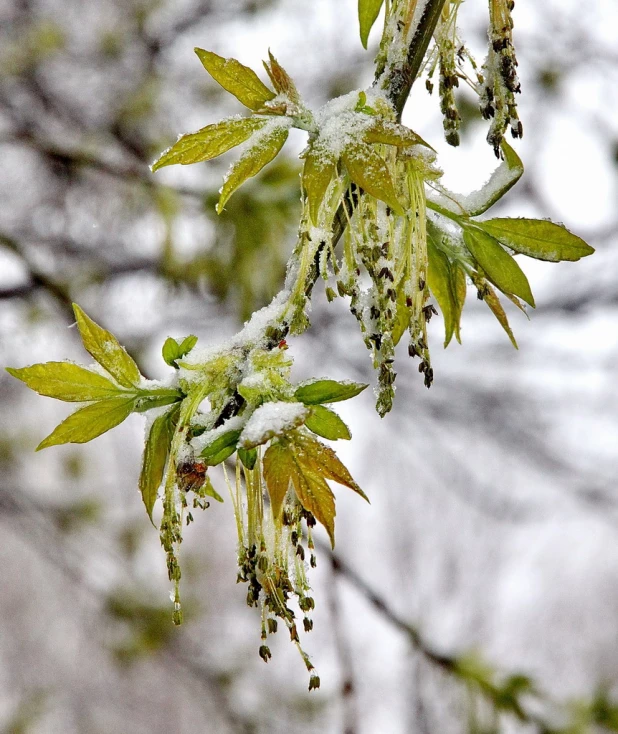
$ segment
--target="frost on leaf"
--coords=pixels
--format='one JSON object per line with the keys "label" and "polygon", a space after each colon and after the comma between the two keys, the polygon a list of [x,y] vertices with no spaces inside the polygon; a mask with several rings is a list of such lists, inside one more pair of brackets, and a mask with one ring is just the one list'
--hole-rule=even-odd
{"label": "frost on leaf", "polygon": [[388,167],[382,157],[367,144],[357,143],[351,145],[344,150],[342,158],[351,180],[358,186],[375,198],[385,202],[397,215],[403,215],[404,211],[399,201]]}
{"label": "frost on leaf", "polygon": [[248,118],[234,118],[207,126],[194,133],[187,134],[180,137],[176,143],[163,153],[159,159],[150,167],[153,172],[165,166],[176,164],[186,165],[213,159],[246,141],[249,137],[267,124],[268,118],[250,117]]}
{"label": "frost on leaf", "polygon": [[239,443],[245,449],[253,448],[266,442],[275,436],[280,435],[301,425],[309,411],[302,402],[289,402],[277,401],[275,402],[267,402],[256,409],[247,422],[240,436]]}
{"label": "frost on leaf", "polygon": [[223,211],[224,206],[234,192],[238,188],[249,178],[254,176],[276,157],[286,141],[288,136],[289,123],[282,123],[278,120],[259,132],[251,142],[251,146],[236,163],[232,166],[225,179],[216,209],[219,214]]}

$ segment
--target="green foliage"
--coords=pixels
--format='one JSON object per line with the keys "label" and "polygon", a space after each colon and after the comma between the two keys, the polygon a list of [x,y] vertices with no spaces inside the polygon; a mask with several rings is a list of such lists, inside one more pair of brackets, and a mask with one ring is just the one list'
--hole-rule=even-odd
{"label": "green foliage", "polygon": [[314,433],[329,440],[351,439],[351,434],[349,428],[339,416],[332,410],[322,405],[314,405],[305,421],[305,426]]}
{"label": "green foliage", "polygon": [[464,241],[470,253],[491,282],[505,293],[518,296],[531,306],[535,306],[534,301],[527,278],[517,263],[502,247],[498,241],[481,230],[474,227],[466,227],[464,231]]}
{"label": "green foliage", "polygon": [[191,335],[179,342],[171,337],[168,337],[165,342],[162,349],[162,355],[165,362],[176,369],[179,369],[178,365],[176,364],[177,360],[181,359],[187,355],[193,348],[196,344],[198,340],[197,336]]}
{"label": "green foliage", "polygon": [[402,206],[398,199],[396,190],[387,165],[381,156],[367,144],[355,143],[350,145],[343,151],[342,158],[351,180],[358,186],[372,196],[385,203],[397,214],[403,215],[404,211]]}
{"label": "green foliage", "polygon": [[7,368],[8,373],[24,382],[30,388],[41,395],[69,402],[84,402],[104,399],[116,396],[123,392],[120,387],[102,375],[77,365],[66,362],[49,362],[19,369]]}
{"label": "green foliage", "polygon": [[264,85],[254,71],[234,59],[226,59],[212,52],[197,48],[195,52],[206,70],[224,89],[232,94],[244,105],[253,111],[258,111],[264,108],[265,103],[273,99],[276,95]]}
{"label": "green foliage", "polygon": [[384,0],[358,0],[358,12],[360,28],[360,36],[363,47],[366,49],[370,31],[376,20],[383,4]]}
{"label": "green foliage", "polygon": [[153,421],[146,441],[139,481],[139,487],[144,504],[149,517],[152,521],[153,508],[158,495],[159,488],[163,480],[172,442],[174,431],[178,417],[178,409],[174,408],[159,416]]}
{"label": "green foliage", "polygon": [[200,457],[208,466],[216,466],[235,453],[238,440],[241,434],[241,430],[233,430],[222,434],[219,436],[201,452]]}
{"label": "green foliage", "polygon": [[317,405],[325,403],[331,403],[350,399],[359,394],[368,387],[368,385],[359,383],[349,382],[339,382],[332,380],[321,379],[319,380],[312,380],[303,384],[297,388],[294,394],[295,398],[306,405]]}
{"label": "green foliage", "polygon": [[595,250],[577,236],[568,231],[565,227],[556,224],[549,221],[520,218],[496,218],[477,223],[480,227],[503,245],[517,252],[530,257],[550,262],[575,261],[592,254]]}

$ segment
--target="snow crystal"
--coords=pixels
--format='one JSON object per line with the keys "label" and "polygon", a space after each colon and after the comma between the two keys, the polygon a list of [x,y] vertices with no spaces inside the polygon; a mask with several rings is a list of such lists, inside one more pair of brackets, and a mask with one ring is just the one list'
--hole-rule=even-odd
{"label": "snow crystal", "polygon": [[244,428],[239,440],[241,445],[254,446],[263,443],[270,438],[292,428],[299,426],[303,421],[308,412],[308,408],[300,402],[285,402],[280,401],[266,403],[261,406],[252,414]]}

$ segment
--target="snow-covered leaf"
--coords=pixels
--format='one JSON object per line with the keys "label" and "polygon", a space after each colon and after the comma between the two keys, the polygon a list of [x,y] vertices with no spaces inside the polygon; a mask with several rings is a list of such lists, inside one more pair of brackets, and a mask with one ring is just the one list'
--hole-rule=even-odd
{"label": "snow-covered leaf", "polygon": [[265,403],[256,409],[247,422],[240,436],[239,443],[244,449],[249,449],[265,443],[273,437],[284,434],[302,425],[309,411],[302,402],[294,402],[274,401]]}
{"label": "snow-covered leaf", "polygon": [[12,368],[6,368],[11,375],[22,381],[33,390],[42,395],[70,402],[85,402],[98,400],[118,395],[120,391],[118,386],[102,375],[68,362],[49,362],[18,369]]}
{"label": "snow-covered leaf", "polygon": [[216,466],[233,454],[236,450],[237,443],[241,433],[241,430],[231,430],[220,435],[213,441],[204,448],[200,455],[206,465],[211,466]]}
{"label": "snow-covered leaf", "polygon": [[225,179],[216,209],[219,214],[223,211],[224,206],[234,192],[238,188],[249,178],[254,176],[276,157],[287,139],[288,135],[287,127],[276,126],[268,131],[263,131],[257,135],[257,139],[250,149],[234,164]]}
{"label": "snow-covered leaf", "polygon": [[250,118],[232,119],[226,120],[207,126],[196,132],[181,136],[177,142],[164,152],[151,168],[153,172],[165,166],[176,164],[185,165],[210,160],[241,144],[268,122],[267,118],[249,117]]}
{"label": "snow-covered leaf", "polygon": [[302,176],[302,184],[308,200],[310,216],[314,224],[317,224],[319,209],[336,169],[336,160],[326,148],[317,143],[311,147],[304,160]]}
{"label": "snow-covered leaf", "polygon": [[497,218],[477,223],[489,234],[499,240],[502,244],[519,253],[538,259],[552,262],[567,261],[575,261],[594,253],[594,249],[579,237],[571,233],[564,227],[549,221],[523,218]]}
{"label": "snow-covered leaf", "polygon": [[141,376],[137,365],[112,334],[95,323],[85,313],[77,304],[73,304],[73,308],[84,347],[99,364],[121,385],[125,387],[134,387],[139,383]]}
{"label": "snow-covered leaf", "polygon": [[39,444],[36,451],[55,445],[70,443],[86,443],[118,425],[128,417],[133,411],[135,400],[131,397],[114,397],[109,399],[99,401],[81,408],[71,415],[55,428],[53,432]]}
{"label": "snow-covered leaf", "polygon": [[403,125],[385,120],[376,118],[375,122],[367,131],[364,135],[364,142],[372,144],[386,144],[401,147],[406,147],[419,144],[434,150],[425,140],[412,130]]}
{"label": "snow-covered leaf", "polygon": [[226,59],[214,53],[198,48],[194,49],[204,67],[213,78],[225,89],[236,97],[240,102],[253,111],[262,109],[265,102],[273,99],[276,95],[265,86],[254,71],[232,58]]}
{"label": "snow-covered leaf", "polygon": [[357,142],[350,145],[343,151],[342,158],[351,180],[370,195],[384,202],[397,214],[403,215],[404,211],[397,197],[396,191],[387,166],[385,162],[377,152],[368,144]]}
{"label": "snow-covered leaf", "polygon": [[504,249],[496,239],[476,227],[464,227],[464,241],[470,253],[492,283],[505,293],[516,295],[534,308],[535,305],[527,277],[516,262]]}

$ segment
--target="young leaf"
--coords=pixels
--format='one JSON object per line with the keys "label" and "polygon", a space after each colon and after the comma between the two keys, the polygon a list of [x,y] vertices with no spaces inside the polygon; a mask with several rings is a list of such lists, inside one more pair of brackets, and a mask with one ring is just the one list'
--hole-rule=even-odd
{"label": "young leaf", "polygon": [[316,471],[326,478],[332,480],[353,490],[369,503],[368,498],[352,477],[345,466],[341,462],[334,451],[309,435],[298,433],[294,439],[295,445],[298,450],[299,459],[306,468]]}
{"label": "young leaf", "polygon": [[134,407],[134,398],[120,397],[112,397],[86,406],[76,411],[55,428],[53,432],[38,445],[36,451],[55,445],[70,443],[84,443],[90,441],[118,425],[130,415]]}
{"label": "young leaf", "polygon": [[152,164],[151,169],[154,172],[165,166],[176,164],[185,165],[210,160],[241,144],[266,124],[268,120],[263,118],[249,117],[249,118],[225,120],[215,124],[209,125],[194,133],[183,135],[178,141],[162,154],[160,158]]}
{"label": "young leaf", "polygon": [[453,287],[454,309],[453,313],[454,331],[457,341],[461,344],[460,324],[462,311],[464,306],[467,293],[467,286],[466,275],[461,266],[454,261],[451,265],[452,283]]}
{"label": "young leaf", "polygon": [[99,400],[111,397],[122,392],[117,386],[104,376],[68,362],[49,362],[19,369],[11,368],[6,368],[11,375],[22,381],[33,390],[42,395],[70,402],[85,402]]}
{"label": "young leaf", "polygon": [[225,89],[236,97],[240,102],[253,111],[261,110],[265,102],[273,99],[276,95],[264,85],[254,71],[232,58],[226,59],[214,53],[198,48],[194,49],[207,72]]}
{"label": "young leaf", "polygon": [[360,36],[363,47],[366,49],[370,31],[378,16],[384,0],[358,0],[358,11],[360,30]]}
{"label": "young leaf", "polygon": [[590,255],[595,251],[585,241],[570,232],[564,227],[550,221],[520,218],[497,218],[477,223],[480,227],[490,235],[496,238],[504,245],[517,252],[534,258],[551,262],[568,261],[576,261],[583,257]]}
{"label": "young leaf", "polygon": [[526,276],[514,259],[505,251],[498,241],[483,231],[473,227],[465,227],[464,232],[464,241],[468,250],[485,273],[490,281],[505,293],[516,295],[533,307],[535,306],[534,299]]}
{"label": "young leaf", "polygon": [[397,294],[395,320],[392,332],[393,345],[397,345],[408,328],[410,324],[410,309],[407,304],[407,298],[403,287],[399,287]]}
{"label": "young leaf", "polygon": [[146,393],[141,395],[136,400],[134,408],[135,412],[142,413],[155,408],[167,406],[179,402],[182,398],[182,393],[178,391],[176,392],[169,392],[165,394],[158,394],[154,392],[150,394]]}
{"label": "young leaf", "polygon": [[211,443],[205,447],[200,456],[203,458],[205,464],[211,466],[215,466],[222,462],[230,456],[236,451],[236,445],[241,433],[241,430],[231,430],[219,436]]}
{"label": "young leaf", "polygon": [[405,147],[419,144],[434,150],[428,143],[415,132],[403,125],[396,123],[376,118],[375,122],[363,136],[364,142],[372,144],[386,144],[401,147]]}
{"label": "young leaf", "polygon": [[172,337],[168,337],[165,342],[162,349],[162,355],[165,362],[169,365],[179,370],[179,368],[175,361],[187,355],[199,340],[196,336],[190,335],[183,340],[180,344],[174,339]]}
{"label": "young leaf", "polygon": [[318,144],[313,144],[304,160],[302,176],[302,185],[308,199],[310,215],[313,223],[317,223],[319,209],[336,169],[336,160],[328,150]]}
{"label": "young leaf", "polygon": [[385,162],[381,157],[370,145],[362,143],[354,143],[346,148],[342,154],[342,158],[351,180],[373,197],[385,202],[396,214],[403,215],[404,211],[397,197],[396,191],[387,166]]}
{"label": "young leaf", "polygon": [[225,502],[223,499],[215,489],[209,476],[207,476],[204,484],[200,490],[200,494],[212,497],[212,498],[221,503]]}
{"label": "young leaf", "polygon": [[288,129],[277,125],[271,130],[262,134],[256,142],[237,162],[230,170],[224,181],[219,201],[216,208],[217,214],[221,213],[226,203],[235,190],[249,178],[256,175],[261,169],[274,159],[283,146],[288,136]]}
{"label": "young leaf", "polygon": [[263,472],[270,499],[274,519],[279,518],[285,497],[289,487],[294,466],[291,450],[286,442],[278,441],[273,441],[265,453],[263,459]]}
{"label": "young leaf", "polygon": [[252,470],[255,466],[257,459],[257,448],[247,449],[242,448],[238,448],[238,456],[243,465],[249,470]]}
{"label": "young leaf", "polygon": [[493,289],[487,284],[485,284],[485,293],[483,299],[491,310],[502,327],[509,337],[515,349],[519,349],[517,343],[509,324],[507,316],[497,295]]}
{"label": "young leaf", "polygon": [[369,385],[360,383],[348,382],[339,382],[332,380],[314,380],[298,387],[294,395],[296,399],[307,405],[313,405],[336,402],[350,399],[354,397],[364,390]]}
{"label": "young leaf", "polygon": [[111,333],[101,327],[91,320],[77,304],[73,304],[73,308],[84,347],[99,364],[121,385],[128,388],[136,386],[139,382],[141,377],[138,367],[134,361]]}
{"label": "young leaf", "polygon": [[298,103],[300,100],[300,96],[292,79],[275,58],[269,49],[269,63],[264,62],[264,66],[276,91],[281,94],[285,95],[291,102]]}
{"label": "young leaf", "polygon": [[445,253],[438,249],[429,235],[427,241],[428,264],[427,277],[427,283],[431,292],[437,301],[443,316],[445,329],[445,335],[444,348],[448,346],[455,330],[455,314],[456,310],[454,292],[455,285],[453,281],[449,260]]}
{"label": "young leaf", "polygon": [[316,405],[311,410],[310,414],[305,420],[305,426],[314,433],[328,440],[351,439],[351,434],[348,427],[340,417],[333,411],[321,405]]}
{"label": "young leaf", "polygon": [[163,478],[173,434],[173,429],[170,418],[171,411],[157,417],[152,424],[145,447],[139,481],[140,492],[149,517],[152,522],[152,513],[158,490]]}

